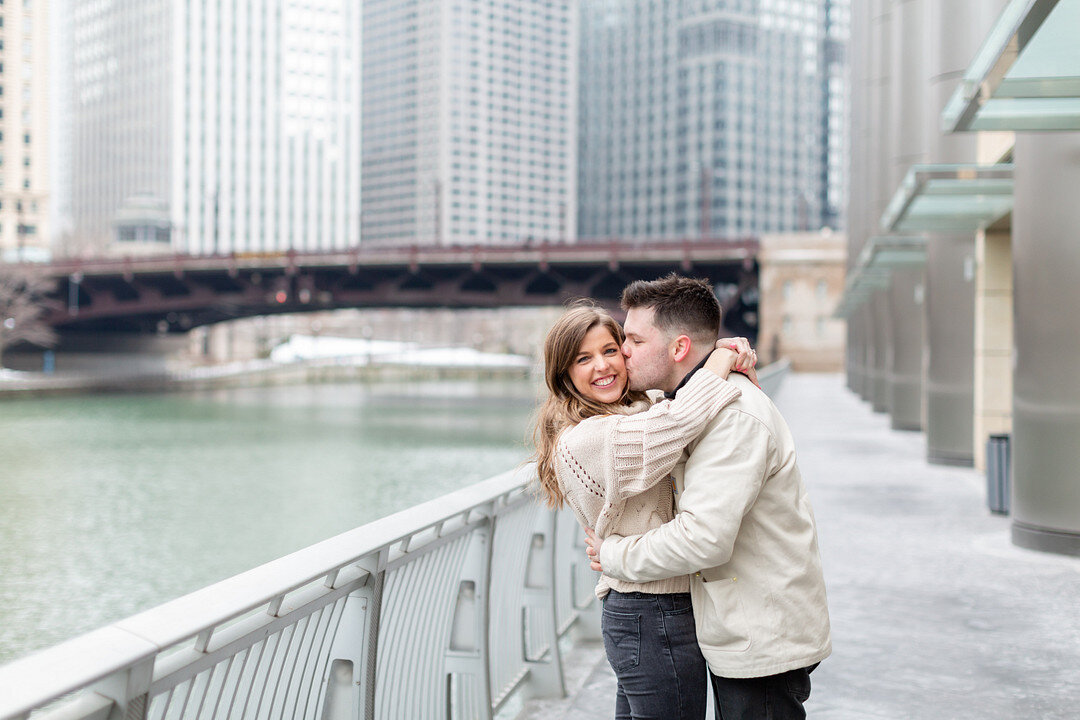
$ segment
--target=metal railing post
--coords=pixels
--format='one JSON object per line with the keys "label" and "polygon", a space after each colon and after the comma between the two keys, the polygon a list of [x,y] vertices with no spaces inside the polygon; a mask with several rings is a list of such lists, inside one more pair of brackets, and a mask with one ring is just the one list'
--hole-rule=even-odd
{"label": "metal railing post", "polygon": [[461,570],[458,596],[454,607],[449,644],[446,651],[446,719],[451,720],[458,718],[478,718],[488,720],[492,717],[492,702],[489,660],[489,631],[491,579],[490,575],[493,529],[496,515],[491,511],[485,523],[473,530]]}
{"label": "metal railing post", "polygon": [[561,654],[558,645],[558,632],[555,584],[556,563],[555,559],[556,515],[550,512],[538,513],[525,573],[525,588],[524,597],[526,612],[533,611],[545,618],[544,626],[547,651],[543,656],[534,659],[526,657],[524,662],[530,673],[526,685],[527,691],[531,697],[565,697],[566,693]]}
{"label": "metal railing post", "polygon": [[370,565],[367,583],[347,596],[342,616],[331,650],[326,677],[322,680],[324,687],[321,720],[369,720],[373,718],[376,689],[375,672],[380,610],[385,577],[386,553],[384,549]]}
{"label": "metal railing post", "polygon": [[93,686],[92,691],[113,701],[113,706],[106,720],[146,720],[149,704],[149,690],[152,678],[155,657],[151,657],[138,664],[131,666],[108,677]]}

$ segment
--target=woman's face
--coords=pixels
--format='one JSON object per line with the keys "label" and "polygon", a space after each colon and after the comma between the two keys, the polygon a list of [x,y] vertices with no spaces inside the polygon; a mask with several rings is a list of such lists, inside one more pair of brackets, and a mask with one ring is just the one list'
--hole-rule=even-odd
{"label": "woman's face", "polygon": [[623,396],[627,381],[627,377],[624,359],[619,345],[609,329],[600,324],[588,331],[569,368],[568,375],[573,385],[582,396],[599,403],[610,404],[617,403]]}

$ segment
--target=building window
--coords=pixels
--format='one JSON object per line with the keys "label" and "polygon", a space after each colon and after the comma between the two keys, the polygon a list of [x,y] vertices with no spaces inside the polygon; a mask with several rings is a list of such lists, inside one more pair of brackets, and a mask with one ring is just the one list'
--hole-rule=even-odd
{"label": "building window", "polygon": [[782,289],[782,297],[784,300],[788,300],[791,298],[793,283],[789,280],[783,282]]}

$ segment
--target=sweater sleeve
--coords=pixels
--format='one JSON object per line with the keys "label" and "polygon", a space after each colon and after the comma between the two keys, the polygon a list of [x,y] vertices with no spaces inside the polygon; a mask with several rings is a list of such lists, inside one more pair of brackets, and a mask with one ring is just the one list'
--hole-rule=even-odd
{"label": "sweater sleeve", "polygon": [[755,502],[774,464],[772,435],[762,422],[748,413],[737,411],[725,415],[710,427],[687,461],[679,510],[673,521],[639,535],[606,538],[601,548],[600,558],[606,575],[625,580],[643,582],[690,573],[723,565],[729,561],[743,519]]}
{"label": "sweater sleeve", "polygon": [[703,367],[695,373],[673,400],[662,400],[644,412],[631,415],[613,415],[587,419],[561,437],[557,453],[559,461],[577,480],[581,489],[585,489],[598,511],[594,526],[601,538],[616,525],[626,500],[647,490],[668,477],[681,457],[683,450],[695,440],[721,409],[735,400],[742,392],[735,386]]}

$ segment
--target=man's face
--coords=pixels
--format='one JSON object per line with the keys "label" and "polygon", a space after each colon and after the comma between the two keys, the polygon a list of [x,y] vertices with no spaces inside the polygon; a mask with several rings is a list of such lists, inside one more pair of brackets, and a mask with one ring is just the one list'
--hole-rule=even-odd
{"label": "man's face", "polygon": [[668,387],[675,366],[671,351],[673,342],[663,331],[654,324],[655,312],[653,308],[638,308],[628,310],[624,327],[626,339],[622,347],[631,390],[659,389],[669,391],[674,387]]}

